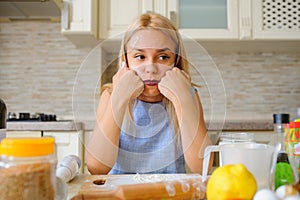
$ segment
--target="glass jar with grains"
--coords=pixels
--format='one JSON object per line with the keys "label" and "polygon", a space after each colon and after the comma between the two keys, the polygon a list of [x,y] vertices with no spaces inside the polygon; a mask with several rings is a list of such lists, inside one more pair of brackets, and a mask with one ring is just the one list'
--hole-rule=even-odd
{"label": "glass jar with grains", "polygon": [[55,199],[56,183],[55,169],[57,161],[56,159],[54,138],[50,137],[44,137],[42,138],[6,138],[1,141],[0,148],[0,178],[1,182],[0,187],[0,199],[11,200],[20,199],[24,200],[31,199],[29,200],[40,199],[38,200],[47,199]]}

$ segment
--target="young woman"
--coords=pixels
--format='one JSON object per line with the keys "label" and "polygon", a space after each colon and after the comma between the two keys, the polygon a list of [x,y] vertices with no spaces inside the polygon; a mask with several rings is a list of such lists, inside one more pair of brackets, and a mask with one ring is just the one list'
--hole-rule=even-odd
{"label": "young woman", "polygon": [[203,117],[203,113],[200,99],[191,82],[183,43],[178,31],[167,18],[157,14],[143,14],[136,19],[126,32],[121,47],[118,72],[114,75],[112,84],[105,86],[101,95],[97,111],[97,119],[93,134],[86,149],[86,159],[88,168],[91,174],[100,174],[147,173],[185,173],[187,168],[194,173],[201,173],[205,147],[210,144]]}

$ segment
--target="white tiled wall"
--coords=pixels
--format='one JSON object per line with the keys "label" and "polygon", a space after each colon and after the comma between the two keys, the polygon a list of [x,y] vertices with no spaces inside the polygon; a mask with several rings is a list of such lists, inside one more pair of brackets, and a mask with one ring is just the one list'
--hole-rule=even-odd
{"label": "white tiled wall", "polygon": [[[100,75],[99,59],[87,64],[85,58],[89,57],[92,48],[77,48],[60,33],[60,24],[55,22],[27,21],[23,22],[17,21],[16,22],[0,23],[0,97],[6,102],[9,112],[36,112],[55,113],[59,117],[72,118],[74,107],[78,118],[94,120],[94,108],[97,103],[99,93],[99,89],[95,81]],[[226,95],[226,119],[272,119],[272,112],[286,112],[296,117],[296,108],[300,106],[300,57],[299,53],[270,54],[269,52],[243,53],[216,53],[212,52],[211,56],[223,81]],[[210,111],[212,108],[210,91],[212,87],[215,91],[215,98],[218,98],[218,91],[222,95],[223,88],[218,84],[214,85],[218,76],[214,73],[204,73],[211,66],[202,57],[196,54],[190,54],[196,68],[192,72],[194,81],[204,86],[198,90],[201,97],[206,117],[210,117]],[[217,102],[213,107],[217,111],[223,107]],[[112,60],[116,55],[107,55],[105,59]],[[87,70],[80,70],[83,62]],[[74,87],[77,88],[75,98],[73,94]]]}

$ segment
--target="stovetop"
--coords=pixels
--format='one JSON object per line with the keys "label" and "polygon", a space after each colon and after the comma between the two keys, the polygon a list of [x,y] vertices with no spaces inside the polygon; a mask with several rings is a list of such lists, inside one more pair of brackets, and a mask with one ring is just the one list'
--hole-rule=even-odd
{"label": "stovetop", "polygon": [[56,115],[54,114],[36,113],[34,114],[26,113],[19,113],[18,118],[17,115],[15,113],[11,113],[9,112],[8,114],[7,121],[13,122],[28,121],[39,122],[53,121],[57,121],[56,119]]}

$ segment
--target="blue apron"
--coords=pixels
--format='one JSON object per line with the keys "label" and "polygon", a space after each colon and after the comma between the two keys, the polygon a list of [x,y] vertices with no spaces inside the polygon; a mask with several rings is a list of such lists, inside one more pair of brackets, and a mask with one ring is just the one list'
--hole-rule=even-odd
{"label": "blue apron", "polygon": [[135,126],[129,126],[129,130],[126,134],[125,127],[125,122],[121,129],[118,157],[116,162],[109,174],[142,173],[140,174],[155,173],[186,173],[185,166],[185,162],[183,154],[181,142],[175,137],[174,127],[170,126],[169,119],[166,109],[162,102],[154,103],[148,103],[140,100],[136,100],[133,110],[133,117]]}

